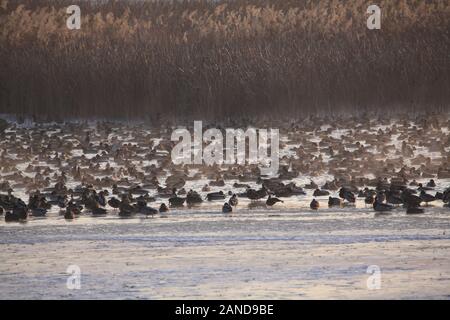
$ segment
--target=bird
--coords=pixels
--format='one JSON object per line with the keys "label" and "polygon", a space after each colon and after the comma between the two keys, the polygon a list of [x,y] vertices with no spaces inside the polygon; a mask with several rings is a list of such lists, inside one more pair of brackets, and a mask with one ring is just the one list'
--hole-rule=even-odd
{"label": "bird", "polygon": [[374,195],[372,194],[370,194],[366,196],[364,200],[366,205],[373,205],[373,204],[375,200]]}
{"label": "bird", "polygon": [[34,217],[42,217],[46,215],[47,211],[47,209],[41,208],[32,208],[31,210],[30,208],[31,214]]}
{"label": "bird", "polygon": [[20,221],[19,215],[16,213],[10,212],[12,211],[7,211],[5,214],[5,222],[16,222]]}
{"label": "bird", "polygon": [[67,220],[73,220],[75,217],[75,208],[73,207],[67,207],[65,212],[64,217]]}
{"label": "bird", "polygon": [[103,208],[99,207],[97,207],[90,210],[92,211],[92,215],[95,216],[103,216],[107,214],[107,210]]}
{"label": "bird", "polygon": [[232,207],[236,207],[238,204],[238,199],[236,194],[233,194],[230,198],[228,202]]}
{"label": "bird", "polygon": [[231,210],[233,210],[231,205],[228,202],[224,203],[224,204],[222,208],[222,212],[225,213],[229,213],[233,211]]}
{"label": "bird", "polygon": [[430,180],[427,184],[426,186],[430,188],[432,188],[436,187],[436,183],[435,183],[434,179],[430,179]]}
{"label": "bird", "polygon": [[191,190],[187,193],[186,199],[186,203],[189,205],[191,205],[201,203],[203,202],[203,200],[199,194],[195,191]]}
{"label": "bird", "polygon": [[323,196],[328,196],[329,194],[329,192],[325,190],[316,189],[313,194],[314,197]]}
{"label": "bird", "polygon": [[428,203],[431,202],[435,201],[436,199],[435,197],[429,194],[427,194],[423,189],[420,194],[420,197],[426,204],[428,207]]}
{"label": "bird", "polygon": [[331,207],[337,206],[341,206],[341,200],[340,198],[330,197],[329,196],[328,202],[328,206]]}
{"label": "bird", "polygon": [[315,199],[313,199],[310,204],[310,208],[313,210],[317,210],[319,207],[320,206],[318,201]]}
{"label": "bird", "polygon": [[146,215],[147,216],[151,215],[152,217],[157,214],[159,213],[157,209],[147,206],[141,206],[143,207],[139,207],[138,212],[140,214]]}
{"label": "bird", "polygon": [[222,190],[218,192],[214,192],[210,193],[207,194],[207,200],[210,201],[217,200],[221,200],[225,199],[225,195]]}
{"label": "bird", "polygon": [[267,191],[265,187],[260,188],[262,189],[257,190],[251,189],[252,188],[247,189],[246,194],[248,199],[249,198],[251,200],[258,200],[263,198],[267,195]]}
{"label": "bird", "polygon": [[351,203],[355,203],[356,199],[355,200],[355,195],[350,191],[345,188],[341,188],[339,192],[339,196],[343,199],[346,200]]}
{"label": "bird", "polygon": [[159,211],[160,213],[164,213],[169,211],[169,208],[165,205],[167,204],[163,203],[160,205]]}
{"label": "bird", "polygon": [[115,209],[118,209],[121,203],[122,202],[118,199],[114,197],[113,197],[108,201],[108,205]]}
{"label": "bird", "polygon": [[272,206],[277,203],[280,202],[284,203],[283,202],[283,201],[278,198],[274,197],[273,198],[270,194],[268,198],[266,201],[266,205],[271,206]]}
{"label": "bird", "polygon": [[424,213],[424,209],[423,208],[413,207],[408,207],[406,213],[409,214],[420,214]]}
{"label": "bird", "polygon": [[389,204],[387,204],[380,202],[376,199],[375,200],[373,204],[373,208],[375,211],[382,212],[391,211],[393,208],[393,206]]}
{"label": "bird", "polygon": [[387,203],[395,205],[398,205],[403,204],[403,199],[398,195],[392,192],[387,192],[386,195],[386,199]]}
{"label": "bird", "polygon": [[186,198],[179,197],[175,195],[168,199],[170,206],[174,207],[178,207],[183,206],[184,202],[185,202]]}

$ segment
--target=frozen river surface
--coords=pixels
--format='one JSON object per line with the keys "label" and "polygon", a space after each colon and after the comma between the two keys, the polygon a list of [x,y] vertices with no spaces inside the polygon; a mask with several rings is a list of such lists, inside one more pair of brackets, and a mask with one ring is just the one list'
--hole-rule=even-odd
{"label": "frozen river surface", "polygon": [[[114,213],[105,218],[80,217],[71,223],[57,217],[40,219],[34,218],[23,224],[0,222],[0,299],[175,299],[351,299],[416,299],[421,298],[450,299],[450,213],[446,208],[431,208],[424,215],[406,216],[403,210],[387,215],[376,216],[371,209],[350,210],[324,210],[314,213],[307,211],[243,210],[227,216],[206,210],[173,212],[166,217],[121,219]],[[80,267],[80,289],[67,289],[67,269],[71,264]],[[380,286],[377,290],[375,275],[367,273],[369,265],[380,269]]]}

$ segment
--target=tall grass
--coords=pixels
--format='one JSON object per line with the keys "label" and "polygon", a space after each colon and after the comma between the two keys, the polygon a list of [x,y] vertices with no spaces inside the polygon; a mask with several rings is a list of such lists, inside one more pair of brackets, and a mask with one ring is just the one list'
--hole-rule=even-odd
{"label": "tall grass", "polygon": [[[354,112],[362,110],[435,110],[448,112],[450,102],[450,8],[448,0],[424,1],[420,0],[376,1],[382,9],[382,30],[366,29],[367,6],[374,1],[308,0],[260,0],[122,1],[32,0],[12,1],[0,0],[0,112],[44,118],[87,117],[144,118],[172,117],[221,118],[264,115],[272,117],[286,115],[294,117],[314,112]],[[66,29],[66,6],[79,3],[82,11],[82,28],[75,31]]]}

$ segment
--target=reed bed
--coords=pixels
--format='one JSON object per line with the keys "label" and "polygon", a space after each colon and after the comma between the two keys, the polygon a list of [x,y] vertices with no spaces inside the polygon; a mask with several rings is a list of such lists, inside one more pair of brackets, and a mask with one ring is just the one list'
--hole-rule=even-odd
{"label": "reed bed", "polygon": [[[382,10],[382,30],[368,30],[366,26],[367,8],[373,1],[307,0],[190,0],[121,1],[31,0],[13,1],[0,0],[0,112],[46,120],[57,120],[76,117],[159,119],[163,117],[210,119],[250,117],[299,117],[313,113],[354,113],[371,110],[383,112],[432,110],[448,113],[450,101],[450,6],[448,0],[424,1],[420,0],[376,1]],[[68,30],[66,26],[66,7],[78,3],[82,12],[81,30]]]}

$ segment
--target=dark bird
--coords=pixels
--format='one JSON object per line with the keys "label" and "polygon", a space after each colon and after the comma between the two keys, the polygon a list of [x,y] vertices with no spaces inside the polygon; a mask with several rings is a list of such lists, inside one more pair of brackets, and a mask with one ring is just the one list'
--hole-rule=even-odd
{"label": "dark bird", "polygon": [[313,194],[314,197],[323,196],[328,196],[329,194],[329,192],[325,190],[316,189]]}
{"label": "dark bird", "polygon": [[267,191],[265,187],[260,188],[262,189],[256,190],[249,188],[246,192],[247,197],[251,200],[258,200],[263,198],[267,195]]}
{"label": "dark bird", "polygon": [[233,210],[231,205],[230,204],[226,202],[226,204],[225,202],[222,208],[222,212],[225,213],[229,213],[233,211],[231,210]]}
{"label": "dark bird", "polygon": [[352,192],[345,188],[341,188],[339,192],[339,197],[351,203],[355,203],[356,199],[355,200],[355,196]]}
{"label": "dark bird", "polygon": [[340,198],[330,197],[329,196],[328,202],[328,206],[331,207],[337,206],[341,206],[341,200]]}
{"label": "dark bird", "polygon": [[378,212],[385,212],[389,211],[393,209],[393,206],[389,204],[387,204],[377,201],[377,199],[376,198],[373,204],[373,209]]}
{"label": "dark bird", "polygon": [[145,206],[143,206],[138,209],[138,213],[141,214],[148,216],[151,215],[152,217],[157,214],[159,213],[157,209],[151,207]]}
{"label": "dark bird", "polygon": [[73,220],[75,217],[75,207],[67,207],[65,212],[64,217],[67,220]]}
{"label": "dark bird", "polygon": [[421,197],[422,201],[426,202],[426,204],[427,206],[429,202],[432,202],[436,200],[437,199],[433,196],[429,194],[427,194],[423,189],[420,194],[420,199]]}
{"label": "dark bird", "polygon": [[183,206],[184,202],[185,202],[186,198],[179,197],[175,195],[168,199],[170,206],[174,207],[178,207]]}
{"label": "dark bird", "polygon": [[427,184],[426,186],[430,188],[435,188],[436,186],[435,182],[432,178]]}
{"label": "dark bird", "polygon": [[195,191],[191,190],[187,193],[186,200],[187,204],[190,205],[201,203],[203,202],[203,200],[199,194]]}
{"label": "dark bird", "polygon": [[315,199],[313,199],[310,204],[310,208],[313,210],[317,210],[319,207],[319,202]]}
{"label": "dark bird", "polygon": [[232,207],[236,207],[238,204],[238,199],[236,194],[233,194],[230,198],[228,202]]}
{"label": "dark bird", "polygon": [[424,213],[424,209],[423,208],[413,207],[408,207],[406,213],[409,214],[420,214]]}
{"label": "dark bird", "polygon": [[210,193],[207,194],[207,200],[210,201],[217,200],[221,200],[225,199],[225,195],[222,190],[218,192],[214,192]]}
{"label": "dark bird", "polygon": [[94,208],[90,211],[92,211],[92,215],[95,216],[103,216],[107,214],[107,210],[103,208],[99,207],[95,208]]}
{"label": "dark bird", "polygon": [[122,202],[118,199],[114,197],[113,197],[108,201],[108,205],[115,209],[118,209],[121,203]]}
{"label": "dark bird", "polygon": [[275,197],[272,197],[270,194],[268,198],[266,201],[266,205],[271,206],[272,206],[277,203],[280,202],[284,203],[283,202],[283,201]]}
{"label": "dark bird", "polygon": [[374,195],[372,194],[370,194],[366,196],[364,200],[366,205],[373,205],[373,204],[375,200]]}
{"label": "dark bird", "polygon": [[32,208],[34,209],[30,209],[31,213],[32,216],[35,217],[42,217],[46,215],[47,211],[47,209],[41,208]]}
{"label": "dark bird", "polygon": [[386,195],[386,199],[387,203],[395,205],[398,205],[403,204],[403,200],[400,195],[397,194],[393,192],[387,192]]}
{"label": "dark bird", "polygon": [[163,203],[160,205],[159,211],[160,213],[164,213],[169,211],[169,208],[165,205],[167,204]]}

